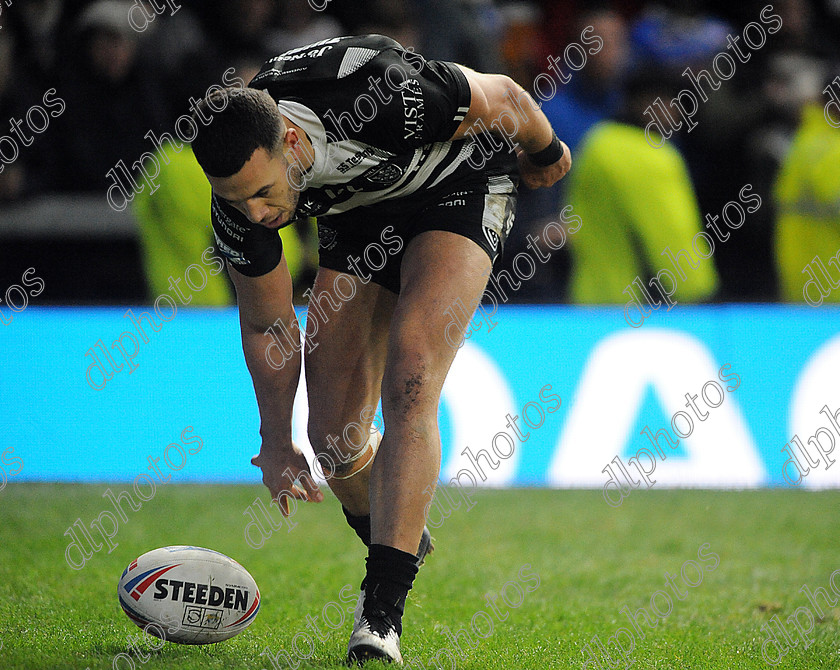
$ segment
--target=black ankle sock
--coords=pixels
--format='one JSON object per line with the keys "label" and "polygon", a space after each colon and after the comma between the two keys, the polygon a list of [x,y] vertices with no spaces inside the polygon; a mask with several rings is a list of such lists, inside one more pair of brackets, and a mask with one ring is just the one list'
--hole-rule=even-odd
{"label": "black ankle sock", "polygon": [[365,580],[365,609],[372,608],[381,609],[395,621],[398,634],[402,632],[401,621],[408,592],[411,588],[418,570],[416,556],[386,545],[370,544],[367,562],[367,572]]}
{"label": "black ankle sock", "polygon": [[360,516],[354,516],[342,505],[342,509],[348,523],[365,545],[365,546],[370,547],[371,543],[371,522],[370,515]]}

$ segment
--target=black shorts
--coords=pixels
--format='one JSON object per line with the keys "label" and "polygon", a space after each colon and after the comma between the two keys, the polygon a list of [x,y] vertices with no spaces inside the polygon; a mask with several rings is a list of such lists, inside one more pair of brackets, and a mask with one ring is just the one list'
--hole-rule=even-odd
{"label": "black shorts", "polygon": [[505,242],[513,224],[516,201],[516,187],[511,178],[503,175],[486,177],[479,181],[457,184],[367,206],[355,208],[345,213],[318,218],[319,263],[322,267],[354,275],[371,275],[374,282],[399,295],[400,289],[400,271],[403,254],[410,240],[425,231],[440,230],[452,232],[472,240],[485,251],[493,264],[501,256]]}

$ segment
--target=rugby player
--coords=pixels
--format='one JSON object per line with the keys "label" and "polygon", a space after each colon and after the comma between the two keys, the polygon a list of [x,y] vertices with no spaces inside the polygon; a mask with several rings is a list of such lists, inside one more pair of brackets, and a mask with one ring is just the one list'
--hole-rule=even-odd
{"label": "rugby player", "polygon": [[[244,354],[254,385],[261,418],[261,450],[252,460],[282,512],[289,514],[289,498],[318,502],[324,499],[291,435],[292,408],[301,368],[299,332],[292,301],[292,285],[277,229],[302,216],[318,216],[319,264],[305,327],[309,440],[350,525],[368,548],[366,570],[348,649],[350,662],[376,658],[402,662],[399,643],[406,597],[430,544],[424,514],[440,471],[441,449],[437,415],[442,385],[456,353],[447,310],[457,299],[474,311],[513,222],[518,181],[532,188],[553,185],[571,166],[570,154],[528,93],[506,76],[478,73],[454,63],[426,60],[386,36],[332,38],[270,59],[246,88],[217,90],[200,103],[194,114],[208,117],[192,148],[212,187],[212,224],[237,294]],[[270,328],[289,333],[289,350],[268,349]],[[371,430],[373,411],[381,397],[384,430]],[[344,430],[352,422],[362,425],[363,439]]]}

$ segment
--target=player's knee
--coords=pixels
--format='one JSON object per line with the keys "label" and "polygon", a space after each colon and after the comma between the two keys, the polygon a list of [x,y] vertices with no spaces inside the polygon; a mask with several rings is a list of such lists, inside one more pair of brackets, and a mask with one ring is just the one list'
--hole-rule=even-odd
{"label": "player's knee", "polygon": [[318,464],[327,479],[331,477],[344,478],[354,473],[363,452],[378,444],[378,437],[371,446],[371,441],[377,431],[371,429],[371,423],[358,415],[345,421],[340,419],[316,417],[314,412],[309,419],[307,433],[311,444],[318,460]]}
{"label": "player's knee", "polygon": [[434,384],[429,372],[430,364],[421,356],[417,355],[410,358],[412,365],[398,364],[392,370],[386,370],[382,386],[382,400],[383,412],[387,420],[388,414],[403,417],[407,415],[420,416],[431,413],[436,415],[440,392],[438,385]]}
{"label": "player's knee", "polygon": [[448,352],[444,355],[434,349],[434,344],[421,340],[416,333],[407,333],[405,337],[398,337],[395,344],[393,340],[388,353],[389,360],[385,369],[382,384],[382,400],[383,412],[387,419],[388,412],[397,412],[400,417],[408,413],[422,413],[430,411],[436,415],[441,389],[440,381],[444,375],[437,374],[437,370],[442,364],[445,357],[453,355],[449,346],[442,342],[440,346]]}
{"label": "player's knee", "polygon": [[307,425],[307,434],[309,441],[312,446],[316,454],[326,450],[327,440],[330,434],[329,429],[330,427],[327,422],[314,416],[314,413],[310,413]]}
{"label": "player's knee", "polygon": [[[340,418],[320,419],[310,416],[307,429],[307,435],[315,453],[331,453],[334,457],[337,448],[345,452],[346,445],[342,434],[354,432],[342,430],[344,426],[351,424],[352,420],[344,424]],[[363,446],[366,440],[357,438],[353,441],[358,442],[357,450]]]}

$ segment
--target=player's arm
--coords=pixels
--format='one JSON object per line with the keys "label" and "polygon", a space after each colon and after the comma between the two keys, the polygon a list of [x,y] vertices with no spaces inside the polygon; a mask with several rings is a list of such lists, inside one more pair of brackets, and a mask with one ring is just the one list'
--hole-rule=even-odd
{"label": "player's arm", "polygon": [[[292,357],[278,368],[279,361],[272,368],[266,356],[266,347],[271,341],[265,332],[279,321],[294,338],[300,337],[292,300],[292,281],[283,255],[279,264],[267,274],[252,277],[244,275],[229,266],[229,273],[236,289],[244,356],[253,381],[261,419],[260,431],[262,442],[259,455],[252,458],[252,463],[262,469],[264,482],[284,514],[288,513],[287,496],[319,502],[324,498],[311,477],[305,457],[293,443],[291,432],[292,410],[301,370],[301,353],[290,346]],[[300,479],[303,488],[293,485],[293,480],[303,472],[308,473]],[[288,477],[287,469],[291,469],[292,478]]]}
{"label": "player's arm", "polygon": [[553,185],[567,173],[572,165],[569,148],[556,137],[549,121],[526,91],[510,78],[504,75],[479,73],[459,64],[469,84],[471,96],[469,111],[451,139],[462,139],[482,131],[482,125],[495,134],[505,134],[520,147],[518,155],[523,182],[530,188]]}

